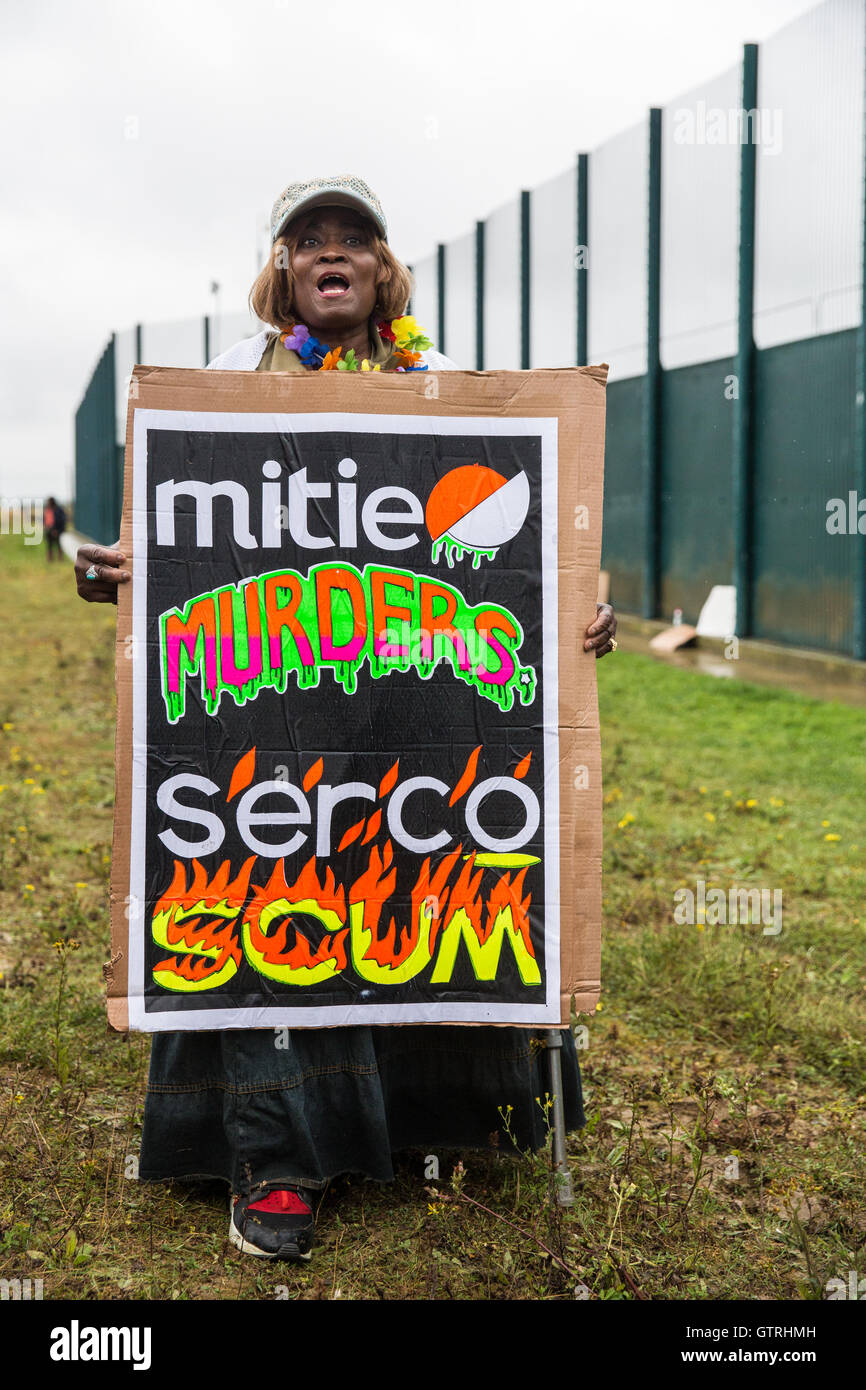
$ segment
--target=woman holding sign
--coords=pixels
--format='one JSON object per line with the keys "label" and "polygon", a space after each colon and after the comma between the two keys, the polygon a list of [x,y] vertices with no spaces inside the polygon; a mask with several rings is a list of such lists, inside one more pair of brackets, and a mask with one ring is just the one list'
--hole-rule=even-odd
{"label": "woman holding sign", "polygon": [[[317,1193],[337,1174],[354,1172],[382,1182],[393,1179],[392,1154],[403,1149],[485,1148],[496,1142],[506,1114],[510,1136],[522,1147],[538,1148],[546,1141],[546,1116],[536,1098],[545,1095],[544,1048],[530,1031],[521,1028],[437,1026],[162,1032],[154,1034],[140,1158],[141,1179],[218,1177],[231,1185],[230,1239],[241,1251],[265,1258],[310,1258]],[[410,274],[388,247],[386,221],[377,197],[356,177],[294,183],[277,199],[272,216],[273,254],[250,292],[253,310],[273,327],[237,344],[208,365],[220,371],[451,371],[458,365],[434,350],[414,318],[405,314],[411,290]],[[82,546],[75,565],[78,592],[87,601],[116,602],[117,586],[131,577],[119,550]],[[583,1125],[579,1068],[572,1034],[562,1030],[563,1096],[567,1129]],[[599,605],[597,618],[583,637],[584,650],[599,657],[615,649],[616,620],[610,605]]]}

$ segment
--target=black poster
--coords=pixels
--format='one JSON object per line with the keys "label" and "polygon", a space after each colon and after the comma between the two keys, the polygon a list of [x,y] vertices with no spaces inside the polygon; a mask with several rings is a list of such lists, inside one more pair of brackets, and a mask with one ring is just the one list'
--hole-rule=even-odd
{"label": "black poster", "polygon": [[133,463],[132,746],[128,1001],[130,1026],[146,1030],[439,1022],[555,1023],[559,1018],[556,421],[537,419],[312,414],[283,416],[138,409],[135,416]]}

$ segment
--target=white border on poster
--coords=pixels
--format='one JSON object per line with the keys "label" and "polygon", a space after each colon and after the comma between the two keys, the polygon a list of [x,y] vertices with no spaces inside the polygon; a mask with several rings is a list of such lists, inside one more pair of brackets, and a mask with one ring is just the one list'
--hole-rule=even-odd
{"label": "white border on poster", "polygon": [[[129,911],[128,986],[129,1028],[144,1032],[447,1023],[558,1025],[560,1021],[560,885],[558,620],[558,421],[556,417],[457,417],[335,413],[259,413],[137,409],[133,412],[133,556],[141,574],[147,566],[147,434],[149,430],[278,434],[320,432],[415,434],[429,436],[463,435],[536,437],[541,441],[542,467],[543,734],[545,757],[544,801],[545,805],[545,953],[547,988],[545,1004],[425,1003],[359,1006],[228,1008],[147,1011],[144,1006],[144,913]],[[130,903],[144,905],[147,741],[146,676],[146,584],[133,584],[133,689]]]}

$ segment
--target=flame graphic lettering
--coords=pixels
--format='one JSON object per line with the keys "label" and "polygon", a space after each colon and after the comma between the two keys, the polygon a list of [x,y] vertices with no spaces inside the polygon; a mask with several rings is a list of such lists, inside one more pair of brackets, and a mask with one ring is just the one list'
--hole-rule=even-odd
{"label": "flame graphic lettering", "polygon": [[251,897],[243,912],[255,857],[249,858],[231,883],[227,861],[210,881],[200,862],[193,860],[193,879],[187,888],[185,867],[177,860],[171,885],[155,906],[151,927],[155,944],[176,954],[154,967],[154,979],[164,988],[186,992],[222,988],[234,977],[243,957],[256,973],[285,986],[304,987],[332,980],[350,967],[357,979],[380,985],[402,985],[422,974],[436,957],[428,982],[435,986],[451,982],[462,942],[476,980],[496,979],[504,941],[508,942],[524,986],[542,983],[530,932],[531,893],[525,891],[526,866],[515,875],[499,873],[483,899],[482,882],[489,871],[470,853],[451,882],[463,846],[458,846],[432,870],[429,856],[423,862],[410,894],[409,921],[401,924],[392,913],[382,934],[379,927],[396,887],[397,873],[391,841],[386,840],[383,848],[371,845],[366,870],[348,887],[337,884],[332,870],[325,864],[321,878],[314,856],[306,863],[293,883],[287,883],[283,860],[277,862],[264,886],[251,885]]}
{"label": "flame graphic lettering", "polygon": [[[282,861],[277,864],[265,888],[254,887],[252,900],[245,913],[242,925],[243,950],[247,960],[257,972],[272,980],[295,986],[313,985],[334,976],[346,967],[345,891],[341,886],[337,891],[333,872],[327,867],[323,882],[318,879],[314,857],[305,865],[294,884],[287,885]],[[295,918],[312,919],[326,929],[317,950],[313,951],[309,940],[298,928]],[[295,943],[288,948],[289,927],[294,929]],[[272,937],[267,933],[275,921],[280,922]]]}
{"label": "flame graphic lettering", "polygon": [[[193,877],[187,888],[185,866],[175,859],[172,883],[154,907],[152,932],[155,943],[167,950],[184,952],[156,965],[153,974],[159,984],[172,991],[189,992],[218,988],[228,983],[236,974],[241,958],[235,933],[235,923],[245,900],[255,855],[244,863],[235,879],[229,882],[230,862],[225,861],[210,882],[204,867],[196,860],[192,861]],[[217,922],[204,920],[216,918]]]}

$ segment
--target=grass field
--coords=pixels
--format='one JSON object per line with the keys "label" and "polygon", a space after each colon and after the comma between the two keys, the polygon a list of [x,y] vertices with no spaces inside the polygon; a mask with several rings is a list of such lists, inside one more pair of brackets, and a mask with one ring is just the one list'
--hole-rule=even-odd
{"label": "grass field", "polygon": [[[47,568],[43,551],[2,536],[0,566],[6,604],[0,667],[0,1279],[42,1278],[45,1298],[456,1298],[609,1299],[822,1298],[828,1279],[866,1273],[864,975],[866,711],[670,668],[622,651],[599,665],[605,783],[605,923],[602,1003],[581,1037],[588,1126],[568,1140],[577,1203],[563,1210],[551,1199],[548,1157],[466,1152],[443,1160],[438,1197],[424,1174],[423,1154],[404,1159],[393,1186],[339,1178],[324,1195],[315,1258],[307,1267],[265,1265],[239,1256],[229,1245],[223,1188],[139,1183],[134,1177],[148,1050],[148,1039],[107,1032],[100,967],[108,955],[107,887],[113,798],[113,608],[85,605],[76,598],[69,564]],[[779,889],[783,900],[782,931],[765,934],[760,925],[677,924],[674,894],[701,881],[711,887]]]}

